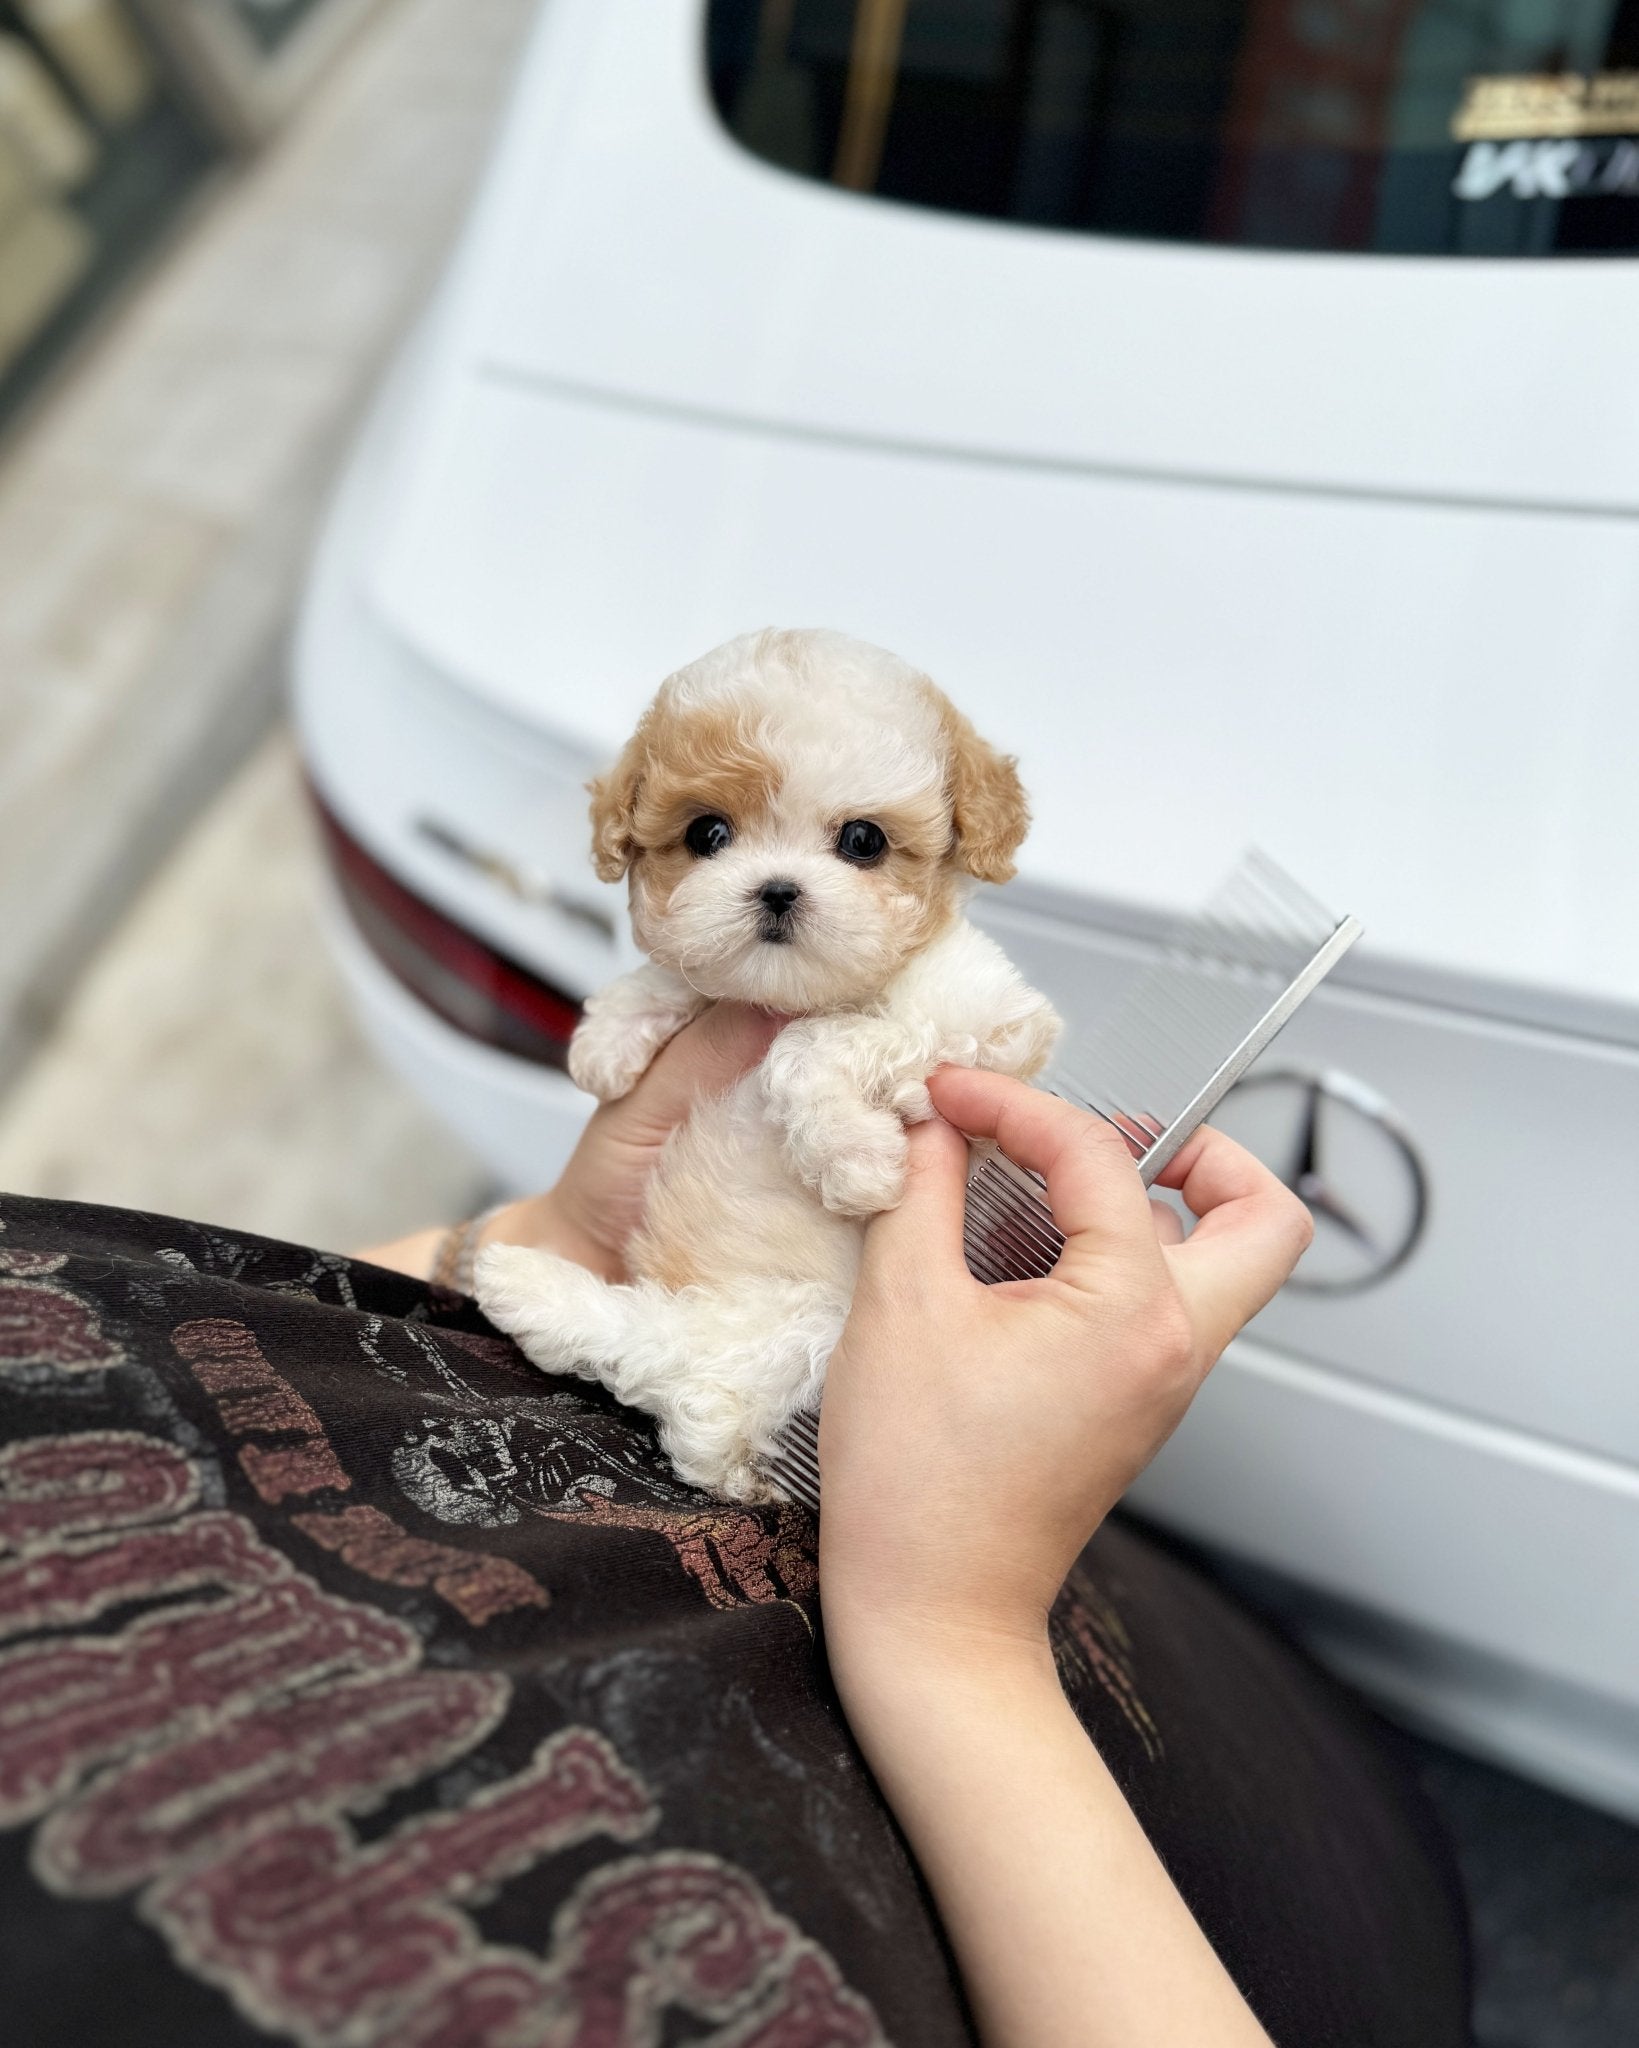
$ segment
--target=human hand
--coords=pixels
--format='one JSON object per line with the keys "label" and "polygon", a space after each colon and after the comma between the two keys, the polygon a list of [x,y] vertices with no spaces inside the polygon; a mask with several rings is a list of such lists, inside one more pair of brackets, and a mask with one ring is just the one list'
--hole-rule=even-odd
{"label": "human hand", "polygon": [[[1126,1486],[1173,1429],[1223,1346],[1284,1280],[1312,1234],[1307,1212],[1260,1164],[1222,1135],[1203,1129],[1163,1176],[1201,1220],[1187,1242],[1172,1211],[1150,1205],[1125,1143],[1101,1120],[993,1072],[944,1068],[928,1084],[940,1119],[912,1130],[905,1200],[870,1224],[852,1312],[829,1366],[821,1413],[820,1581],[830,1668],[850,1724],[938,1902],[984,2042],[998,2048],[1048,2041],[1270,2048],[1265,2035],[1192,1918],[1060,1689],[1046,1632],[1047,1613],[1073,1560]],[[1050,1276],[985,1288],[968,1274],[961,1249],[968,1151],[960,1132],[995,1140],[1009,1157],[1042,1173],[1066,1247]]]}
{"label": "human hand", "polygon": [[642,1218],[647,1181],[664,1144],[698,1099],[720,1094],[761,1060],[785,1019],[745,1005],[723,1001],[710,1007],[669,1041],[628,1094],[600,1106],[591,1116],[557,1184],[543,1194],[508,1205],[492,1217],[482,1233],[483,1241],[524,1244],[559,1252],[612,1281],[625,1279],[625,1249]]}
{"label": "human hand", "polygon": [[[478,1244],[501,1242],[554,1251],[613,1281],[625,1279],[625,1247],[641,1220],[647,1179],[667,1138],[699,1097],[720,1093],[760,1060],[785,1020],[746,1006],[719,1002],[682,1029],[659,1054],[629,1093],[592,1114],[557,1185],[541,1194],[508,1203],[485,1219],[478,1235]],[[448,1230],[440,1225],[355,1255],[420,1279],[428,1277]]]}
{"label": "human hand", "polygon": [[[907,1639],[1045,1642],[1046,1615],[1073,1561],[1122,1492],[1170,1435],[1224,1346],[1285,1280],[1313,1234],[1308,1212],[1268,1169],[1222,1134],[1203,1127],[1161,1177],[1200,1220],[1186,1241],[1175,1214],[1148,1200],[1125,1142],[1102,1120],[1007,1077],[946,1067],[929,1084],[940,1119],[913,1129],[905,1200],[869,1225],[854,1306],[828,1371],[821,1418],[821,1587],[834,1668],[844,1685],[861,1656],[901,1656]],[[995,1140],[1010,1158],[1042,1174],[1066,1248],[1047,1277],[986,1287],[968,1274],[961,1246],[968,1150],[960,1133]]]}

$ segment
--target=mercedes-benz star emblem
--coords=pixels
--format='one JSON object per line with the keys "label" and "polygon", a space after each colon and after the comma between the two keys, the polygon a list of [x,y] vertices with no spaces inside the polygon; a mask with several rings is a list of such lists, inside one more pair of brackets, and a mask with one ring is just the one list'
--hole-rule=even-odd
{"label": "mercedes-benz star emblem", "polygon": [[1377,1283],[1406,1263],[1420,1238],[1427,1217],[1428,1191],[1425,1168],[1399,1117],[1379,1095],[1345,1073],[1287,1069],[1252,1074],[1234,1089],[1212,1121],[1263,1159],[1308,1206],[1315,1217],[1315,1241],[1288,1285],[1296,1291],[1351,1292]]}

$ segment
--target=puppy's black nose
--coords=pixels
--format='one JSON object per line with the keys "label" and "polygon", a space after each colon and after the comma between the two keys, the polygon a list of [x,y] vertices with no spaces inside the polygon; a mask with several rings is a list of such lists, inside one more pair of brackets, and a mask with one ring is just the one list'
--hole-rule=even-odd
{"label": "puppy's black nose", "polygon": [[784,880],[769,880],[759,890],[759,900],[768,912],[776,918],[783,918],[789,915],[799,900],[802,892],[797,884]]}

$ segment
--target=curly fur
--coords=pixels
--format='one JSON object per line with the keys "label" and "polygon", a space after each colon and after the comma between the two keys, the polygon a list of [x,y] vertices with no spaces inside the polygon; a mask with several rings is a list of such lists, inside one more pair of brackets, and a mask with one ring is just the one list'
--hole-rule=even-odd
{"label": "curly fur", "polygon": [[[888,652],[831,632],[766,632],[732,641],[666,680],[612,771],[592,786],[593,858],[604,877],[627,876],[635,931],[652,961],[590,1000],[570,1051],[573,1078],[604,1102],[628,1093],[664,1044],[711,1000],[755,1002],[789,1016],[761,1066],[721,1097],[700,1102],[668,1144],[649,1188],[643,1225],[627,1251],[631,1283],[614,1286],[557,1257],[517,1247],[493,1246],[478,1261],[479,1300],[543,1369],[587,1375],[659,1419],[661,1442],[683,1478],[740,1499],[772,1494],[761,1468],[790,1414],[813,1403],[852,1296],[864,1219],[897,1204],[903,1189],[907,1124],[932,1114],[925,1080],[941,1063],[980,1065],[1028,1078],[1045,1065],[1060,1028],[1054,1011],[961,911],[971,879],[1006,880],[1029,817],[1014,763],[989,747],[928,679]],[[861,868],[837,855],[837,829],[852,818],[878,823],[889,841],[880,860]],[[689,853],[684,834],[703,812],[729,820],[733,843],[708,860]],[[775,878],[802,892],[776,937],[757,892]]]}

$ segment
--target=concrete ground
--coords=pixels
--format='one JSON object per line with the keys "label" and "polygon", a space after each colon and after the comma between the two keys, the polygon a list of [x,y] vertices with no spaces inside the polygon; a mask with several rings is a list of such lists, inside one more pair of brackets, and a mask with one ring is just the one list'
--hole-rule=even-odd
{"label": "concrete ground", "polygon": [[1639,2041],[1639,1829],[1431,1743],[1414,1745],[1420,1775],[1452,1841],[1470,1903],[1477,1969],[1476,2048],[1630,2048]]}
{"label": "concrete ground", "polygon": [[277,142],[198,201],[164,256],[0,447],[0,1002],[0,1087],[41,1040],[88,953],[107,933],[177,831],[274,715],[282,683],[282,648],[312,531],[356,412],[436,277],[479,172],[537,0],[387,0]]}
{"label": "concrete ground", "polygon": [[[437,275],[468,203],[538,0],[387,0],[276,142],[207,192],[142,283],[0,448],[0,1185],[180,1211],[332,1245],[355,1244],[466,1207],[477,1185],[474,1166],[370,1060],[351,1028],[309,925],[313,857],[287,748],[276,741],[236,772],[280,714],[287,637],[308,549],[350,427]],[[155,871],[219,790],[210,811],[158,875]]]}
{"label": "concrete ground", "polygon": [[150,882],[84,974],[49,1039],[0,1103],[0,1186],[14,1192],[107,1203],[197,1218],[332,1249],[356,1249],[435,1221],[453,1221],[483,1205],[488,1183],[477,1163],[380,1064],[359,1035],[315,927],[319,858],[292,748],[281,728],[236,773]]}

